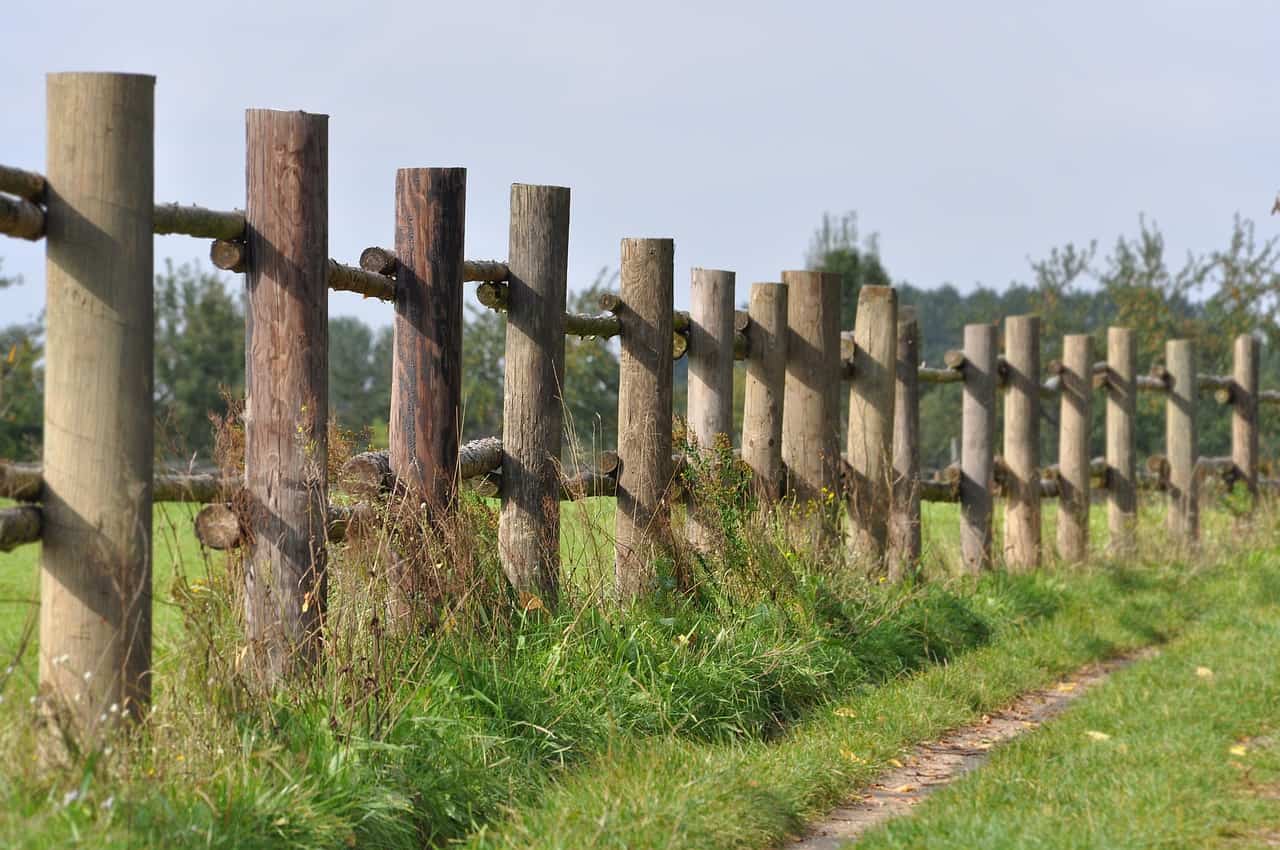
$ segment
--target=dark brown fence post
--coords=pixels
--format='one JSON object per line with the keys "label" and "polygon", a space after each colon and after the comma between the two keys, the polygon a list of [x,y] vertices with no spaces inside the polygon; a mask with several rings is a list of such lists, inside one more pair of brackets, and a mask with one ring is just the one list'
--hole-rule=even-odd
{"label": "dark brown fence post", "polygon": [[890,513],[888,570],[890,581],[900,581],[917,570],[922,552],[921,533],[921,504],[918,478],[920,474],[918,373],[920,360],[920,336],[914,308],[903,306],[898,310],[897,331],[896,385],[894,395],[892,508]]}
{"label": "dark brown fence post", "polygon": [[245,484],[250,500],[253,545],[245,565],[247,632],[259,675],[269,685],[290,671],[311,666],[318,657],[326,598],[327,450],[328,185],[327,116],[295,112],[247,110],[246,339]]}
{"label": "dark brown fence post", "polygon": [[1004,457],[1009,473],[1005,519],[1004,553],[1007,566],[1013,570],[1035,568],[1040,564],[1041,548],[1040,477],[1039,462],[1040,380],[1039,316],[1025,315],[1006,318],[1005,356],[1008,368],[1008,380],[1004,403]]}
{"label": "dark brown fence post", "polygon": [[1109,550],[1113,556],[1127,554],[1134,549],[1137,517],[1136,456],[1136,425],[1137,365],[1135,332],[1129,328],[1111,327],[1108,331],[1108,353],[1106,383],[1106,453],[1108,498]]}
{"label": "dark brown fence post", "polygon": [[462,312],[466,170],[462,168],[400,169],[396,176],[396,236],[397,276],[389,433],[389,457],[392,472],[414,500],[426,503],[432,521],[439,521],[455,497],[461,409]]}
{"label": "dark brown fence post", "polygon": [[1256,501],[1258,490],[1258,400],[1259,378],[1259,341],[1251,334],[1242,334],[1236,338],[1234,345],[1233,382],[1231,388],[1232,416],[1232,456],[1237,475],[1243,480],[1252,499]]}
{"label": "dark brown fence post", "polygon": [[757,496],[765,503],[774,502],[781,498],[783,482],[782,444],[787,348],[788,287],[780,283],[754,283],[751,288],[749,307],[750,322],[747,331],[749,349],[746,372],[742,442],[742,458],[754,473]]}
{"label": "dark brown fence post", "polygon": [[851,476],[848,495],[850,518],[849,555],[873,575],[883,571],[887,544],[893,473],[894,396],[896,383],[897,299],[895,289],[887,286],[863,286],[859,293],[854,333],[854,375],[850,395],[846,450]]}
{"label": "dark brown fence post", "polygon": [[997,386],[997,329],[994,324],[966,324],[964,335],[961,472],[960,492],[961,504],[961,542],[963,566],[966,572],[975,574],[992,566],[993,516],[993,488],[996,390]]}
{"label": "dark brown fence post", "polygon": [[[734,308],[735,276],[733,272],[702,269],[692,271],[690,311],[687,417],[689,445],[704,450],[703,463],[711,462],[707,470],[717,468],[719,458],[705,452],[716,450],[718,440],[727,444],[733,429]],[[700,514],[697,493],[688,502],[687,534],[690,544],[700,551],[712,551],[720,535],[718,520]]]}
{"label": "dark brown fence post", "polygon": [[[43,516],[39,640],[40,695],[48,712],[68,717],[78,745],[92,751],[104,713],[111,723],[119,718],[107,710],[114,703],[140,718],[150,698],[153,439],[153,272],[154,76],[62,72],[47,76],[48,165],[47,278]],[[59,730],[49,728],[50,758],[62,755]]]}
{"label": "dark brown fence post", "polygon": [[621,328],[618,453],[621,467],[617,489],[615,580],[618,596],[626,602],[651,590],[655,577],[655,559],[668,552],[670,542],[669,491],[672,485],[672,363],[674,243],[669,239],[623,239],[622,246],[619,317]]}
{"label": "dark brown fence post", "polygon": [[1169,465],[1169,496],[1167,526],[1172,537],[1179,543],[1194,543],[1198,537],[1198,498],[1195,468],[1197,457],[1197,441],[1195,409],[1198,393],[1194,346],[1190,340],[1171,340],[1166,343],[1166,366],[1173,382],[1169,390],[1166,403],[1166,454]]}
{"label": "dark brown fence post", "polygon": [[1089,443],[1093,395],[1092,372],[1093,363],[1092,340],[1089,335],[1066,335],[1063,340],[1063,370],[1061,374],[1061,402],[1059,428],[1059,474],[1060,496],[1057,531],[1059,558],[1070,563],[1082,562],[1087,559],[1090,503],[1090,460]]}
{"label": "dark brown fence post", "polygon": [[806,271],[783,272],[783,283],[788,286],[787,347],[782,452],[788,479],[788,497],[792,504],[792,531],[798,542],[816,548],[825,548],[835,543],[838,531],[836,509],[839,505],[838,392],[841,373],[839,323],[841,275],[833,273]]}
{"label": "dark brown fence post", "polygon": [[558,603],[560,575],[559,524],[565,342],[564,336],[570,208],[570,189],[558,187],[516,184],[512,186],[509,252],[509,297],[506,336],[503,419],[502,504],[499,528],[499,549],[506,575],[528,608],[535,594],[547,608]]}

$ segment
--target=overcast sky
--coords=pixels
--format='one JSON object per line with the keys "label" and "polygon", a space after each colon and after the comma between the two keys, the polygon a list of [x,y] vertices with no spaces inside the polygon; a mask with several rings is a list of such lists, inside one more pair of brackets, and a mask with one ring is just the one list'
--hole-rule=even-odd
{"label": "overcast sky", "polygon": [[[1058,244],[1134,231],[1140,211],[1160,222],[1176,255],[1224,244],[1235,211],[1259,221],[1261,237],[1280,233],[1280,218],[1267,217],[1280,180],[1280,5],[1260,2],[1202,2],[944,3],[587,2],[571,3],[260,2],[230,11],[179,2],[15,2],[4,15],[2,163],[44,170],[44,73],[62,70],[125,70],[157,75],[156,199],[232,209],[244,205],[244,108],[266,107],[327,113],[330,117],[330,254],[353,264],[364,246],[392,242],[394,172],[399,166],[467,166],[467,257],[505,258],[511,182],[563,184],[572,188],[571,287],[587,285],[601,266],[616,267],[622,236],[673,236],[678,302],[685,302],[691,265],[736,270],[741,300],[751,281],[777,279],[780,269],[801,267],[812,232],[824,212],[857,211],[863,231],[879,233],[882,256],[894,277],[917,285],[1002,286],[1028,277],[1027,260]],[[43,246],[2,240],[3,269],[24,275],[26,285],[0,293],[0,323],[28,318],[43,306]],[[389,321],[390,306],[334,293],[330,310],[380,324]],[[156,241],[156,260],[207,258],[207,242],[169,236]]]}

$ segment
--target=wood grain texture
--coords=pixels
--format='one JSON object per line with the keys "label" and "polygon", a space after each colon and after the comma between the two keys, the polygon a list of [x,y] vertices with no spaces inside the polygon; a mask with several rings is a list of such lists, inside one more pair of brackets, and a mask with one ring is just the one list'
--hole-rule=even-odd
{"label": "wood grain texture", "polygon": [[399,169],[396,176],[396,254],[399,260],[396,282],[389,446],[391,472],[411,497],[424,502],[433,523],[438,523],[453,504],[457,490],[457,464],[460,441],[462,402],[463,263],[465,230],[466,170],[462,168]]}
{"label": "wood grain texture", "polygon": [[746,329],[749,345],[744,392],[744,409],[741,444],[742,458],[752,471],[756,495],[765,504],[779,501],[783,491],[782,433],[783,429],[788,305],[788,287],[780,283],[754,283],[751,288],[749,303],[750,322]]}
{"label": "wood grain texture", "polygon": [[846,453],[852,475],[848,492],[850,523],[849,556],[871,574],[878,575],[884,571],[893,483],[893,441],[897,356],[897,294],[891,286],[863,286],[859,292],[854,334],[855,349],[854,360],[856,377],[850,390]]}
{"label": "wood grain texture", "polygon": [[1169,464],[1169,495],[1167,519],[1167,528],[1174,542],[1190,544],[1198,540],[1199,528],[1197,483],[1194,477],[1198,451],[1196,414],[1197,389],[1194,344],[1189,340],[1171,340],[1166,342],[1166,367],[1173,380],[1166,402],[1166,454]]}
{"label": "wood grain texture", "polygon": [[964,331],[964,352],[963,369],[961,474],[960,489],[961,512],[960,533],[963,565],[966,572],[975,574],[992,566],[994,492],[994,455],[997,372],[997,329],[994,324],[968,324]]}
{"label": "wood grain texture", "polygon": [[32,241],[38,240],[45,235],[46,221],[45,211],[35,203],[2,195],[0,195],[0,234]]}
{"label": "wood grain texture", "polygon": [[1062,383],[1059,424],[1059,451],[1058,474],[1060,497],[1057,526],[1057,543],[1059,558],[1068,563],[1080,563],[1087,560],[1091,477],[1089,442],[1091,428],[1093,391],[1092,382],[1093,353],[1091,336],[1083,335],[1066,335],[1063,340]]}
{"label": "wood grain texture", "polygon": [[1258,341],[1252,334],[1242,334],[1235,339],[1233,350],[1233,371],[1230,398],[1232,406],[1232,454],[1238,475],[1255,501],[1258,493],[1258,449],[1259,445],[1258,410],[1259,370],[1260,362]]}
{"label": "wood grain texture", "polygon": [[1108,330],[1108,350],[1106,366],[1106,448],[1108,504],[1109,552],[1114,556],[1124,556],[1134,550],[1137,518],[1136,407],[1137,391],[1137,356],[1136,335],[1132,329],[1111,326]]}
{"label": "wood grain texture", "polygon": [[562,442],[565,347],[564,334],[571,191],[567,188],[516,184],[512,186],[508,261],[509,271],[503,420],[502,499],[499,527],[499,550],[506,576],[518,593],[537,595],[547,608],[556,606],[560,579],[560,458]]}
{"label": "wood grain texture", "polygon": [[254,669],[262,685],[270,687],[283,676],[311,668],[318,658],[327,592],[326,550],[327,480],[328,159],[327,115],[249,109],[246,114],[247,163],[245,484],[250,503],[253,546],[246,560],[246,623]]}
{"label": "wood grain texture", "polygon": [[1004,459],[1009,471],[1005,517],[1004,555],[1006,564],[1011,570],[1028,570],[1039,566],[1041,557],[1041,524],[1039,459],[1040,383],[1039,317],[1032,315],[1007,317],[1005,324],[1005,359],[1008,365],[1008,381],[1004,401]]}
{"label": "wood grain texture", "polygon": [[672,452],[672,335],[674,243],[669,239],[623,239],[621,249],[620,309],[621,337],[618,450],[620,469],[617,489],[615,587],[620,600],[629,601],[654,589],[656,560],[669,552],[671,538],[669,495],[673,485]]}
{"label": "wood grain texture", "polygon": [[914,308],[903,306],[898,311],[894,400],[892,500],[889,523],[888,576],[890,581],[900,581],[917,571],[922,552],[921,521],[919,404],[918,376],[920,357],[920,331]]}
{"label": "wood grain texture", "polygon": [[833,273],[806,271],[783,272],[783,282],[788,288],[787,335],[787,362],[784,392],[782,454],[788,478],[787,491],[792,514],[792,532],[796,542],[819,550],[835,544],[839,526],[835,509],[839,504],[840,461],[838,400],[841,369],[839,327],[841,275]]}
{"label": "wood grain texture", "polygon": [[47,77],[48,146],[47,289],[39,658],[40,695],[55,712],[65,709],[81,747],[93,748],[101,714],[114,702],[140,718],[150,697],[152,598],[153,365],[153,314],[154,77],[141,75],[70,73]]}
{"label": "wood grain texture", "polygon": [[[726,448],[732,445],[734,369],[735,273],[728,271],[694,268],[691,277],[690,303],[691,324],[688,334],[688,358],[687,428],[689,443],[706,453],[709,472],[719,467],[718,445]],[[691,546],[702,552],[712,551],[723,536],[718,515],[709,516],[700,510],[700,500],[694,499],[688,504],[686,533]]]}
{"label": "wood grain texture", "polygon": [[7,552],[18,546],[39,541],[42,533],[42,511],[37,505],[21,505],[0,508],[0,552]]}

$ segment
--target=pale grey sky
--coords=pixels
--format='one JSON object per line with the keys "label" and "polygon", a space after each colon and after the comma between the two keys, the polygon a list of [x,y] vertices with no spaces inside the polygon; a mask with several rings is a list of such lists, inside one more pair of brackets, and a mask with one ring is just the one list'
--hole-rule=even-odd
{"label": "pale grey sky", "polygon": [[[244,206],[244,108],[302,109],[330,114],[330,253],[352,263],[364,246],[391,242],[394,170],[402,166],[468,167],[467,255],[475,259],[505,257],[510,182],[550,183],[572,187],[571,286],[588,284],[600,266],[616,266],[622,236],[674,236],[678,301],[684,302],[690,266],[734,269],[744,298],[748,283],[800,265],[821,213],[857,210],[863,230],[879,232],[883,257],[894,276],[917,285],[997,286],[1028,277],[1026,259],[1060,243],[1132,232],[1140,211],[1159,221],[1175,253],[1223,244],[1236,210],[1259,221],[1261,237],[1280,233],[1280,219],[1266,216],[1280,182],[1280,6],[1268,2],[870,3],[665,2],[419,3],[259,2],[231,12],[180,2],[15,2],[6,11],[0,78],[5,81],[0,163],[44,169],[44,73],[61,70],[121,70],[157,75],[157,199],[225,208]],[[43,247],[0,240],[4,271],[22,273],[26,285],[0,293],[0,324],[29,317],[43,305]],[[334,293],[330,310],[385,324],[390,306]],[[207,258],[207,242],[171,237],[157,239],[156,260]]]}

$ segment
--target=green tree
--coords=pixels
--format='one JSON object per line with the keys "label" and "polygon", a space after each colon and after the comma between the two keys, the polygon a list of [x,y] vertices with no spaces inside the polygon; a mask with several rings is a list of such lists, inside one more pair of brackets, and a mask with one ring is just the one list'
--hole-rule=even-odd
{"label": "green tree", "polygon": [[[42,425],[43,373],[41,362],[43,351],[41,322],[19,323],[0,328],[0,459],[33,460],[39,455]],[[0,268],[0,290],[19,285],[20,277],[5,276]]]}

